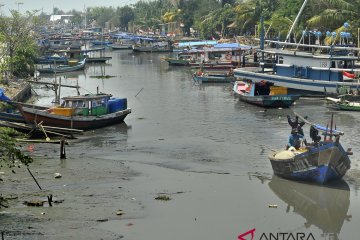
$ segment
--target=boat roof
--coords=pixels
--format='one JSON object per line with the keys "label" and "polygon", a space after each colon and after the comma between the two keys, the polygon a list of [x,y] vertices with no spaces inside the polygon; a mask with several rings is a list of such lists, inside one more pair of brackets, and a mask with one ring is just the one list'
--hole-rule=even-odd
{"label": "boat roof", "polygon": [[183,55],[186,54],[192,54],[208,52],[226,52],[237,51],[246,50],[243,48],[238,47],[236,48],[221,48],[209,47],[211,48],[194,49],[187,50],[187,49],[184,50],[179,53],[179,54]]}
{"label": "boat roof", "polygon": [[70,101],[87,100],[93,100],[95,99],[108,98],[113,96],[110,94],[101,93],[99,94],[88,94],[84,95],[74,96],[63,97],[62,99],[65,101]]}
{"label": "boat roof", "polygon": [[214,40],[205,40],[203,41],[193,41],[183,42],[179,42],[178,45],[180,47],[194,46],[211,45],[216,45],[218,42]]}
{"label": "boat roof", "polygon": [[246,45],[242,45],[238,43],[219,43],[215,45],[214,44],[214,48],[234,48],[239,49],[237,48],[246,49],[250,49],[253,47]]}

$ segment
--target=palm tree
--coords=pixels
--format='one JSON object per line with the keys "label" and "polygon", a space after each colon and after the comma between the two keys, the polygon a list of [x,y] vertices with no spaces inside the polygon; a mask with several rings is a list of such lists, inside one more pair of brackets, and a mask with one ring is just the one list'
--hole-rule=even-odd
{"label": "palm tree", "polygon": [[[350,26],[359,26],[360,20],[357,19],[360,14],[360,2],[356,0],[337,0],[339,1],[331,0],[321,0],[316,3],[312,1],[312,4],[319,4],[319,9],[323,9],[320,12],[312,17],[306,22],[310,28],[314,28],[322,30],[334,31],[338,33],[336,37],[335,41],[339,39],[341,31],[348,31],[353,32],[353,35],[356,35],[355,29],[346,29],[343,24],[346,22],[350,23]],[[325,37],[325,42],[329,43],[333,41],[332,37]]]}

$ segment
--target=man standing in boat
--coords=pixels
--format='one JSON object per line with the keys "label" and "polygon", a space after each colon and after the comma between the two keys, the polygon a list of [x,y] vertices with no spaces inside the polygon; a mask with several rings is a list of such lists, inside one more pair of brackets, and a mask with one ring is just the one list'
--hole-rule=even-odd
{"label": "man standing in boat", "polygon": [[305,138],[304,137],[304,136],[298,133],[298,129],[297,128],[293,128],[289,137],[289,139],[287,144],[286,149],[290,149],[288,148],[293,147],[297,150],[301,147],[301,139]]}
{"label": "man standing in boat", "polygon": [[[289,115],[287,115],[287,119],[290,126],[291,126],[292,130],[295,129],[297,129],[298,133],[304,136],[304,133],[302,128],[305,124],[305,122],[303,121],[299,122],[299,118],[300,117],[296,116],[294,122]],[[307,118],[306,116],[305,119]]]}

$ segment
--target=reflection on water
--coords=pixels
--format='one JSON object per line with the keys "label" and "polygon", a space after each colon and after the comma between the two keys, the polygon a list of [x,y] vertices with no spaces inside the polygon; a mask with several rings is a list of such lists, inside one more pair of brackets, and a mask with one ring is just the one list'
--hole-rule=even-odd
{"label": "reflection on water", "polygon": [[[85,144],[91,148],[95,148],[93,149],[96,150],[96,148],[100,148],[105,149],[103,148],[114,149],[112,150],[118,149],[122,147],[127,144],[126,143],[128,138],[128,130],[131,129],[131,125],[127,125],[124,121],[123,123],[113,125],[106,127],[85,132],[83,138],[86,139]],[[81,136],[80,139],[78,142],[82,141],[81,140]]]}
{"label": "reflection on water", "polygon": [[305,220],[304,226],[308,228],[313,225],[321,229],[324,236],[329,236],[329,239],[337,239],[345,220],[350,221],[351,216],[347,214],[350,203],[350,190],[348,184],[344,181],[338,181],[326,186],[321,186],[292,181],[291,181],[274,176],[273,177],[269,184],[270,189],[283,201],[288,204],[286,211],[288,213],[295,213],[301,215]]}

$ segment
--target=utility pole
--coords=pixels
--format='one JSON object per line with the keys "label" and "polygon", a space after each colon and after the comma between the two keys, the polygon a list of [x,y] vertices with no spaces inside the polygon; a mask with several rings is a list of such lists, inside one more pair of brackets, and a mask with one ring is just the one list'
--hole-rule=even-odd
{"label": "utility pole", "polygon": [[19,6],[25,4],[22,2],[15,2],[18,6],[17,10],[19,13]]}
{"label": "utility pole", "polygon": [[85,16],[84,21],[84,27],[86,30],[87,24],[87,12],[85,4],[84,7],[84,12]]}

